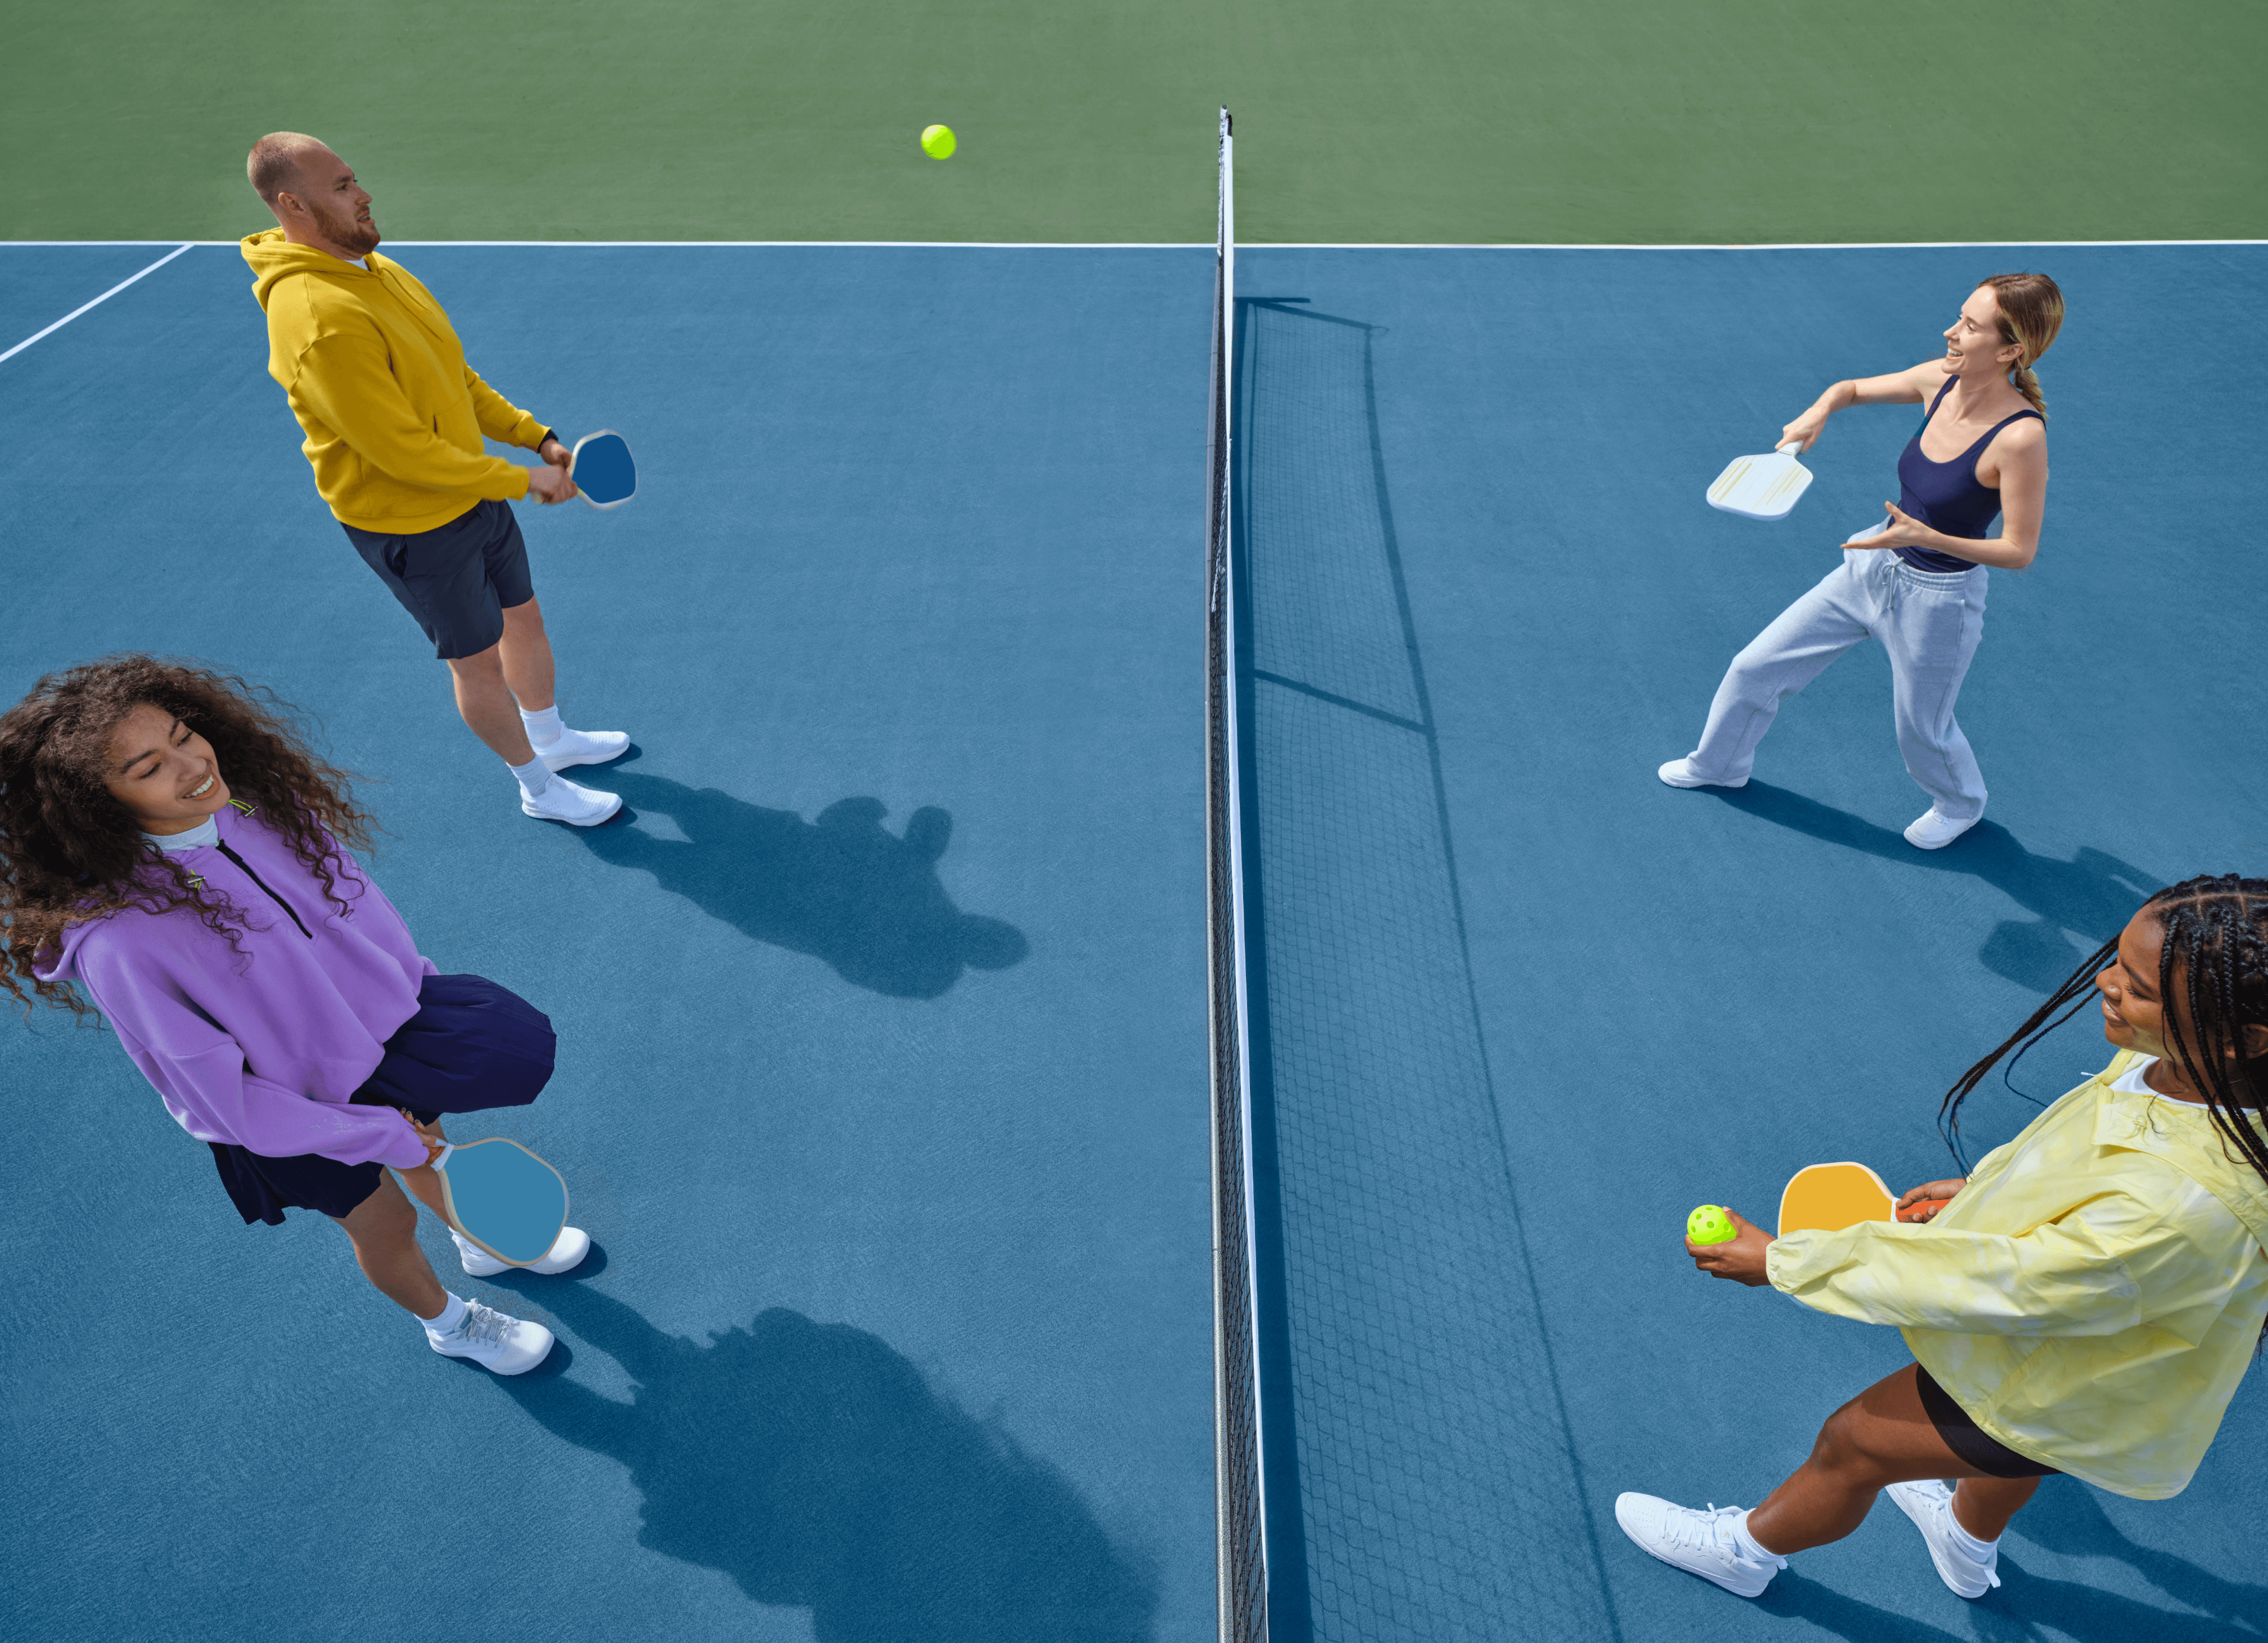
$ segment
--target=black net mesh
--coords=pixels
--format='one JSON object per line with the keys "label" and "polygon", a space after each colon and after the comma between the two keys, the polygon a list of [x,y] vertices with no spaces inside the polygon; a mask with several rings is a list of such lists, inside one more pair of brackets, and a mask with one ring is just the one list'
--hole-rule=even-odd
{"label": "black net mesh", "polygon": [[1279,1642],[1610,1638],[1616,1632],[1527,1257],[1494,1078],[1478,1023],[1437,745],[1390,511],[1375,412],[1372,328],[1258,296],[1238,305],[1235,353],[1238,592],[1244,630],[1244,877],[1270,1615]]}

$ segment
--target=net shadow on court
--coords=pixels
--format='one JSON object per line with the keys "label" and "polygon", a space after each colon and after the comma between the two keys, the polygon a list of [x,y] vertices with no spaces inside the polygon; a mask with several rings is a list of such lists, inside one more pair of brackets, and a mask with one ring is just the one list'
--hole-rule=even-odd
{"label": "net shadow on court", "polygon": [[1247,930],[1254,1119],[1256,1249],[1269,1529],[1270,1634],[1278,1643],[1359,1639],[1619,1637],[1588,1516],[1568,1507],[1584,1495],[1512,1183],[1494,1076],[1481,1034],[1432,715],[1405,589],[1377,428],[1370,326],[1274,298],[1239,301],[1237,520],[1244,573],[1241,588]]}

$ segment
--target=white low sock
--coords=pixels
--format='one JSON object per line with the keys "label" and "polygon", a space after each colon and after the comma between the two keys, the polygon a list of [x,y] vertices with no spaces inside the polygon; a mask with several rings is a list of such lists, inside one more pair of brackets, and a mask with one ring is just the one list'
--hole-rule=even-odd
{"label": "white low sock", "polygon": [[468,1309],[468,1302],[451,1293],[446,1292],[449,1297],[441,1313],[430,1319],[422,1320],[428,1331],[433,1335],[445,1337],[453,1332],[461,1323]]}
{"label": "white low sock", "polygon": [[1778,1561],[1778,1556],[1763,1548],[1749,1532],[1748,1526],[1749,1513],[1744,1512],[1739,1518],[1733,1521],[1732,1529],[1736,1544],[1744,1555],[1756,1561],[1769,1563]]}
{"label": "white low sock", "polygon": [[564,727],[556,704],[534,712],[521,708],[520,715],[531,745],[540,749],[556,741],[563,733]]}
{"label": "white low sock", "polygon": [[1979,1539],[1966,1530],[1948,1505],[1948,1525],[1955,1544],[1972,1559],[1980,1563],[1990,1561],[1995,1554],[1997,1539],[1989,1542]]}
{"label": "white low sock", "polygon": [[548,787],[553,778],[552,774],[540,755],[525,764],[510,766],[526,797],[532,799],[540,796]]}

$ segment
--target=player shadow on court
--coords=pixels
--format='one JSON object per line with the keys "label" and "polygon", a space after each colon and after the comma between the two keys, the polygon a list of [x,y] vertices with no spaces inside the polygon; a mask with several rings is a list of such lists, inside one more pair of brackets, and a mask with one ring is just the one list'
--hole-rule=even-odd
{"label": "player shadow on court", "polygon": [[[658,884],[760,941],[821,959],[847,981],[889,997],[929,998],[946,992],[966,970],[1009,968],[1027,955],[1029,943],[1014,925],[955,909],[936,871],[953,832],[950,814],[934,807],[915,810],[900,836],[883,828],[884,805],[871,797],[841,799],[807,824],[795,812],[766,808],[711,788],[695,789],[659,776],[613,766],[606,781],[625,800],[625,814],[608,826],[578,830],[576,836],[605,861],[652,873]],[[686,837],[662,839],[629,824],[643,811],[668,815]]]}
{"label": "player shadow on court", "polygon": [[644,1495],[640,1546],[729,1576],[756,1602],[809,1609],[819,1643],[1147,1643],[1157,1602],[1155,1574],[1117,1549],[1062,1475],[930,1389],[916,1367],[869,1332],[773,1308],[706,1344],[660,1332],[625,1304],[580,1283],[529,1289],[586,1344],[614,1357],[637,1384],[631,1400],[621,1402],[543,1370],[497,1382],[548,1432],[623,1464]]}
{"label": "player shadow on court", "polygon": [[[1999,1564],[2002,1587],[1971,1604],[1942,1593],[1947,1610],[1965,1623],[1959,1631],[1940,1629],[1787,1572],[1778,1576],[1756,1605],[1772,1615],[1800,1619],[1855,1643],[2026,1643],[2049,1634],[2086,1643],[2228,1643],[2261,1637],[2257,1618],[2268,1611],[2268,1588],[2235,1583],[2168,1553],[2135,1544],[2112,1524],[2088,1488],[2070,1479],[2051,1479],[2013,1523]],[[2065,1556],[2123,1563],[2185,1612],[2105,1590],[2098,1584],[2036,1576],[2024,1568],[2027,1544]],[[1889,1515],[1900,1555],[1936,1590],[1920,1542],[1886,1501],[1875,1512]]]}
{"label": "player shadow on court", "polygon": [[1737,809],[1805,835],[1921,869],[1971,875],[1999,889],[2034,916],[2034,921],[2005,920],[1997,926],[1978,951],[1979,961],[1993,973],[2038,992],[2051,992],[2065,979],[2084,954],[2115,937],[2146,898],[2169,882],[2104,852],[2083,847],[2067,862],[2029,852],[2007,829],[1987,819],[1943,850],[1924,852],[1907,843],[1900,832],[1792,792],[1752,779],[1743,789],[1701,789]]}

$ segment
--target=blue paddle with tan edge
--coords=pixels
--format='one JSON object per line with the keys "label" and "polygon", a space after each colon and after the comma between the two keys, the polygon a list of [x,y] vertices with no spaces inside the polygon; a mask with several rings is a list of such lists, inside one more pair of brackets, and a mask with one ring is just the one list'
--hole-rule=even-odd
{"label": "blue paddle with tan edge", "polygon": [[448,1219],[463,1236],[498,1260],[514,1266],[526,1266],[545,1259],[559,1238],[568,1216],[569,1195],[563,1180],[551,1166],[515,1141],[493,1138],[451,1146],[435,1163]]}
{"label": "blue paddle with tan edge", "polygon": [[569,473],[584,500],[602,510],[618,506],[636,495],[637,480],[634,459],[626,440],[616,431],[603,430],[585,436],[577,442],[570,459]]}

